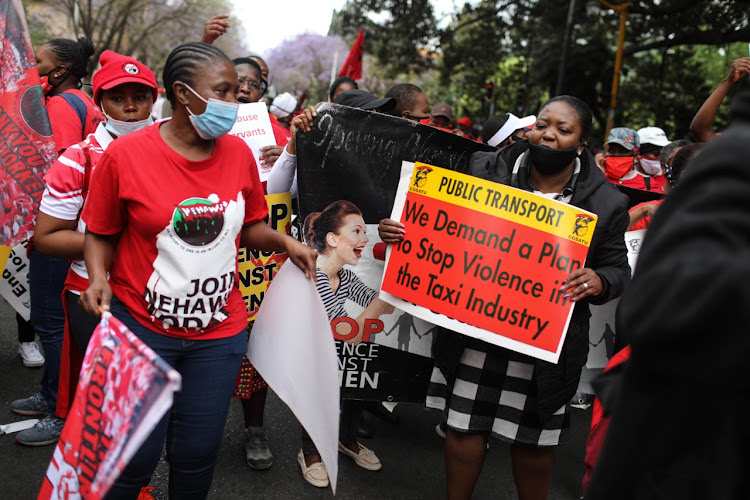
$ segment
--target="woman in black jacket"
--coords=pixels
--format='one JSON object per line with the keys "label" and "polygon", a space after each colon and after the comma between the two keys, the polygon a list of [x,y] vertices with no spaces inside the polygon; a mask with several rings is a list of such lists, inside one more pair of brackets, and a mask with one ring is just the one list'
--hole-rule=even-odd
{"label": "woman in black jacket", "polygon": [[[443,329],[437,337],[433,351],[436,361],[427,400],[428,406],[444,409],[447,417],[446,462],[448,499],[470,498],[482,467],[489,433],[511,444],[514,478],[520,499],[546,498],[554,464],[554,446],[568,441],[570,423],[568,403],[575,393],[588,350],[589,303],[602,304],[620,295],[631,276],[623,234],[628,227],[627,198],[607,182],[584,145],[591,128],[591,111],[585,103],[574,97],[558,96],[543,105],[529,140],[493,153],[474,153],[470,168],[471,175],[529,191],[596,213],[599,217],[584,267],[567,276],[563,286],[575,306],[558,364],[548,363]],[[392,220],[381,223],[381,239],[386,242],[398,242],[400,225]]]}

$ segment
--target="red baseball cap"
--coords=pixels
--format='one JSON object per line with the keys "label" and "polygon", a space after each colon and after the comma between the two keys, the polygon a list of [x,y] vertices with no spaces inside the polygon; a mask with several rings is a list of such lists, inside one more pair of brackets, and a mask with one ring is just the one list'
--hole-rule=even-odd
{"label": "red baseball cap", "polygon": [[149,68],[132,57],[121,55],[110,50],[106,50],[101,54],[100,59],[101,68],[95,73],[92,80],[94,101],[97,105],[100,103],[99,96],[101,90],[107,90],[126,83],[139,83],[152,88],[153,98],[156,102],[158,92],[158,88],[155,76]]}
{"label": "red baseball cap", "polygon": [[472,120],[468,117],[463,117],[457,121],[458,124],[468,128],[472,128]]}

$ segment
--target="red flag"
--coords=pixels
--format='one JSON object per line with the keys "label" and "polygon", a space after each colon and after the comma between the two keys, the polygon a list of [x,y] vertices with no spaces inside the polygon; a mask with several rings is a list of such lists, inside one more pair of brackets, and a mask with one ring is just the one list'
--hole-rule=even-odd
{"label": "red flag", "polygon": [[44,174],[57,155],[40,85],[40,81],[22,6],[20,0],[0,0],[0,54],[2,58],[0,64],[0,203],[2,207],[0,218],[0,245],[12,246],[30,237],[33,232],[33,223],[45,186],[43,180]]}
{"label": "red flag", "polygon": [[121,472],[163,416],[172,406],[174,392],[180,390],[181,375],[114,317],[106,313],[91,338],[84,358],[74,402],[51,460],[37,500],[83,498],[90,500],[98,500],[104,497]]}
{"label": "red flag", "polygon": [[343,65],[339,73],[338,77],[347,76],[357,80],[362,77],[362,63],[364,43],[364,29],[360,29],[358,36],[353,44],[348,56]]}

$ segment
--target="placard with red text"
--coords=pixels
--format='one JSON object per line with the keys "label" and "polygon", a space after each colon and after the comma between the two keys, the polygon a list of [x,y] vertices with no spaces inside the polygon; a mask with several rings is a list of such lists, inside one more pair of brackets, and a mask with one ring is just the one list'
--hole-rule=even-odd
{"label": "placard with red text", "polygon": [[263,165],[260,161],[260,148],[266,146],[272,146],[276,145],[272,127],[265,103],[259,102],[257,103],[246,103],[240,104],[237,117],[235,124],[229,133],[243,139],[250,148],[257,164],[261,182],[266,182],[273,165]]}
{"label": "placard with red text", "polygon": [[[242,293],[248,313],[248,321],[252,323],[256,317],[262,301],[270,285],[276,274],[287,259],[287,254],[241,247],[238,256],[238,267],[239,287]],[[269,227],[283,234],[291,235],[292,227],[292,214],[291,193],[265,195],[269,213]]]}
{"label": "placard with red text", "polygon": [[445,169],[417,163],[410,178],[402,177],[392,217],[405,225],[405,239],[390,250],[382,285],[381,298],[420,318],[475,338],[554,363],[558,360],[574,305],[560,289],[564,279],[573,271],[583,267],[597,220],[596,214],[528,192]]}

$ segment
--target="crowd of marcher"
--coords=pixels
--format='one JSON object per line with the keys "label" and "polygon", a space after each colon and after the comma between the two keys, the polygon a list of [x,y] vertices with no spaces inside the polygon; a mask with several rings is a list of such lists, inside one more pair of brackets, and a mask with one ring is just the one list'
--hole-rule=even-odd
{"label": "crowd of marcher", "polygon": [[[235,282],[239,247],[283,252],[317,284],[330,319],[343,315],[347,298],[385,315],[390,307],[343,265],[357,263],[340,248],[361,248],[367,240],[360,210],[340,201],[305,221],[305,244],[268,228],[265,194],[296,193],[296,136],[312,129],[317,108],[302,106],[306,97],[283,92],[268,101],[276,146],[263,147],[260,162],[272,167],[267,184],[261,184],[255,160],[242,140],[227,134],[236,121],[238,104],[267,100],[271,70],[258,55],[230,59],[212,43],[231,28],[223,15],[207,22],[202,41],[178,45],[167,58],[159,85],[153,71],[132,57],[104,50],[88,94],[81,84],[96,48],[88,38],[49,40],[35,54],[59,159],[49,168],[30,251],[31,320],[18,317],[19,353],[27,367],[44,367],[38,392],[10,404],[16,414],[41,417],[39,423],[15,436],[22,445],[41,446],[57,442],[72,403],[83,356],[102,312],[109,311],[182,375],[182,390],[176,394],[173,409],[165,415],[114,484],[107,498],[136,498],[150,480],[167,440],[171,498],[205,497],[209,491],[231,397],[242,399],[246,460],[251,470],[267,469],[274,463],[263,421],[268,386],[244,354],[249,334],[245,304]],[[601,399],[587,451],[589,498],[665,497],[740,498],[745,491],[730,481],[691,491],[690,484],[708,485],[691,461],[680,471],[678,429],[686,440],[697,440],[686,412],[714,421],[704,441],[715,436],[733,458],[744,454],[742,446],[729,444],[719,428],[746,434],[740,420],[722,421],[694,408],[686,394],[716,393],[698,374],[711,370],[742,377],[720,366],[719,356],[727,356],[727,368],[740,361],[728,343],[709,360],[695,350],[714,351],[706,339],[717,328],[745,330],[728,308],[745,309],[748,243],[747,221],[748,175],[740,149],[747,149],[750,114],[747,94],[736,99],[734,126],[713,145],[712,124],[730,88],[750,72],[750,58],[735,60],[727,77],[697,113],[690,129],[695,141],[670,140],[660,124],[624,124],[612,129],[601,146],[591,141],[592,114],[587,104],[573,96],[552,97],[533,115],[497,114],[476,128],[469,117],[455,118],[449,102],[431,103],[415,83],[398,82],[379,99],[348,77],[337,78],[330,86],[329,102],[415,121],[497,148],[472,155],[468,174],[589,210],[599,217],[584,267],[568,275],[561,287],[575,305],[559,363],[547,363],[440,327],[433,339],[434,367],[426,404],[445,413],[437,432],[444,437],[447,498],[470,498],[482,469],[490,435],[511,444],[512,472],[520,499],[547,498],[554,467],[555,447],[570,440],[570,409],[588,353],[589,304],[602,304],[624,294],[617,327],[619,359],[629,371],[613,366],[621,396]],[[379,471],[381,458],[357,441],[364,403],[342,401],[339,451],[366,470]],[[228,278],[227,295],[196,312],[164,311],[155,297],[188,302],[194,281]],[[224,223],[215,233],[198,235],[173,224],[175,208],[189,203],[221,207]],[[304,431],[298,461],[304,480],[319,488],[329,484],[326,468],[310,437]],[[654,375],[664,376],[663,395],[679,423],[625,408],[643,394],[658,406]],[[625,231],[650,228],[650,234],[633,283],[624,238]],[[405,237],[402,223],[384,218],[377,229],[383,243],[397,243]],[[685,448],[712,461],[722,452],[705,444]],[[0,198],[12,204],[12,188],[0,179]],[[652,458],[637,460],[637,443],[646,443]],[[663,345],[657,334],[675,338],[682,327],[687,337]],[[202,252],[190,252],[190,239],[201,238]],[[658,475],[648,466],[665,466],[674,476]],[[724,456],[706,468],[715,471],[728,463]],[[668,321],[679,308],[686,315],[674,325]],[[692,382],[697,389],[677,390],[682,379]],[[726,316],[713,327],[703,316]],[[690,294],[711,296],[695,305]],[[649,364],[673,363],[660,370]],[[626,471],[644,482],[625,479]],[[613,443],[605,442],[609,424]],[[646,441],[648,435],[667,450]]]}

